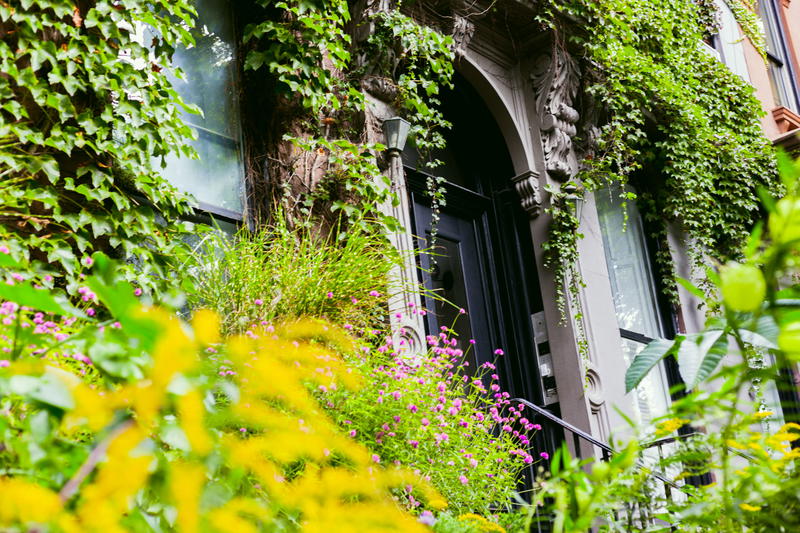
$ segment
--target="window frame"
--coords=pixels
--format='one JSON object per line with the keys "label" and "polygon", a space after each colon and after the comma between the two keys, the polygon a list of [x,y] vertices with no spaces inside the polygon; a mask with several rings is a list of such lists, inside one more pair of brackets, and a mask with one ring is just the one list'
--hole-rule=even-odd
{"label": "window frame", "polygon": [[763,23],[768,45],[771,37],[778,49],[773,51],[766,50],[768,71],[775,67],[782,74],[779,80],[775,80],[773,74],[769,72],[770,83],[774,96],[782,91],[787,94],[782,94],[776,100],[789,100],[785,102],[776,102],[776,107],[785,107],[795,112],[800,112],[800,87],[798,87],[797,74],[791,59],[791,52],[788,47],[782,14],[776,0],[767,0],[758,3],[758,14]]}
{"label": "window frame", "polygon": [[[198,138],[206,138],[211,142],[234,147],[238,149],[242,180],[238,185],[241,204],[241,212],[200,200],[192,195],[197,206],[189,221],[214,226],[213,220],[217,219],[240,227],[247,223],[248,197],[247,171],[245,157],[245,142],[240,92],[242,87],[241,64],[241,47],[236,45],[240,30],[238,12],[231,0],[221,0],[230,15],[233,36],[233,62],[235,66],[232,70],[232,82],[234,86],[236,105],[237,137],[233,138],[194,123],[189,119],[185,119],[186,125],[197,132]],[[164,173],[166,168],[161,170],[163,177],[179,190],[182,190],[172,183]]]}

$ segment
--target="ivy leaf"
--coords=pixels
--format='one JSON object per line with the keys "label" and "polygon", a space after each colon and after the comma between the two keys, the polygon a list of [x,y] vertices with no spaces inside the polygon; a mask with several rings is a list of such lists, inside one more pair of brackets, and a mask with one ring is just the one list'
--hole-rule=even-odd
{"label": "ivy leaf", "polygon": [[662,359],[676,347],[676,345],[680,345],[681,338],[680,337],[675,340],[659,339],[654,340],[647,345],[642,351],[637,354],[626,372],[625,381],[626,389],[626,393],[630,392],[639,385],[642,380],[651,370]]}

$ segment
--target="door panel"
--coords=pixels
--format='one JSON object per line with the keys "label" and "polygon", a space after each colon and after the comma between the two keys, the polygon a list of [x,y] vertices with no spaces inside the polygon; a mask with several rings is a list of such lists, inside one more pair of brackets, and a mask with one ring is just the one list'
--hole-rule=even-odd
{"label": "door panel", "polygon": [[[488,324],[487,297],[482,273],[483,269],[477,236],[476,220],[471,220],[441,212],[434,250],[420,256],[421,268],[426,274],[423,278],[424,287],[446,301],[427,296],[425,304],[430,313],[426,316],[430,334],[437,334],[441,327],[452,328],[458,336],[457,347],[467,353],[467,360],[471,369],[493,358],[490,343],[492,337]],[[428,249],[431,241],[431,208],[416,201],[414,205],[417,235],[423,236],[422,249]],[[475,345],[470,344],[471,339],[476,341]],[[467,313],[461,314],[460,309],[464,309]]]}

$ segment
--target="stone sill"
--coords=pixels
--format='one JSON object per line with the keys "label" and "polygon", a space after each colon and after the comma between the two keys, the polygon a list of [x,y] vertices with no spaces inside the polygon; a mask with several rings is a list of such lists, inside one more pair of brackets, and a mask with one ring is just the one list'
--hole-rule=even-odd
{"label": "stone sill", "polygon": [[800,128],[800,115],[785,107],[782,106],[772,109],[771,114],[776,123],[781,134],[783,134]]}

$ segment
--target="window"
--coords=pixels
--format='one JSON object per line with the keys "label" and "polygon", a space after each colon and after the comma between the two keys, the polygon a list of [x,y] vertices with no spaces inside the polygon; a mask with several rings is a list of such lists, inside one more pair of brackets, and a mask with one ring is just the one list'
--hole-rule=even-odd
{"label": "window", "polygon": [[201,108],[204,115],[186,114],[184,118],[198,134],[198,140],[191,142],[201,159],[195,160],[169,155],[163,175],[178,188],[193,195],[204,211],[233,220],[241,220],[244,207],[244,173],[241,149],[233,19],[229,3],[224,0],[197,0],[196,5],[199,17],[195,29],[196,46],[175,51],[174,63],[185,72],[185,80],[172,79],[173,84],[184,100]]}
{"label": "window", "polygon": [[[629,201],[625,206],[620,196],[621,190],[617,187],[600,191],[595,195],[616,313],[622,339],[623,354],[628,364],[653,338],[663,338],[665,334],[656,294],[655,283],[647,250],[641,217],[634,202]],[[639,423],[645,424],[666,413],[670,404],[669,383],[663,362],[647,375],[636,390],[634,406]]]}
{"label": "window", "polygon": [[715,49],[719,52],[720,58],[729,68],[733,72],[741,77],[749,83],[750,79],[745,58],[743,43],[743,37],[740,32],[738,24],[733,13],[724,0],[717,0],[716,4],[720,17],[720,29],[714,40]]}
{"label": "window", "polygon": [[787,47],[777,5],[774,0],[767,0],[758,3],[758,11],[763,21],[767,45],[768,71],[774,99],[775,106],[783,106],[796,112],[799,110],[798,103],[797,89],[795,84]]}

